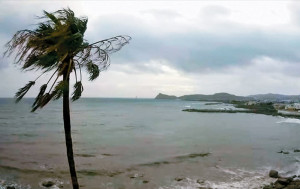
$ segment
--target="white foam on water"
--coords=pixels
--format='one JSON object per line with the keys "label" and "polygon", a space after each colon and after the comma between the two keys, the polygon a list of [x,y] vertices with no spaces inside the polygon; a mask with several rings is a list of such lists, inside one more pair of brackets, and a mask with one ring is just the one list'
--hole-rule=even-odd
{"label": "white foam on water", "polygon": [[251,189],[258,189],[262,188],[263,185],[265,185],[269,184],[275,180],[270,178],[268,179],[263,176],[253,176],[249,177],[246,177],[240,180],[236,180],[229,182],[220,182],[216,183],[207,181],[208,185],[204,187],[207,187],[215,189],[246,189],[244,188]]}
{"label": "white foam on water", "polygon": [[[40,188],[55,189],[59,189],[63,187],[64,182],[58,179],[48,178],[46,178],[39,182]],[[29,185],[23,185],[16,183],[15,182],[4,179],[0,179],[0,189],[6,189],[7,187],[8,186],[12,186],[16,188],[14,189],[31,189],[33,188]],[[41,184],[45,181],[53,181],[54,183],[54,185],[50,187],[45,187]]]}
{"label": "white foam on water", "polygon": [[[59,189],[61,188],[58,186],[63,186],[63,182],[57,179],[49,178],[45,178],[47,179],[43,179],[39,184],[41,188],[55,189]],[[45,187],[43,186],[43,182],[48,182],[46,181],[51,181],[55,184],[53,186],[49,187]]]}
{"label": "white foam on water", "polygon": [[217,167],[220,171],[225,173],[226,174],[230,175],[230,179],[229,180],[225,182],[221,181],[213,181],[209,180],[201,182],[197,182],[197,179],[195,179],[187,178],[179,182],[175,182],[172,184],[173,185],[160,187],[159,189],[195,189],[201,187],[205,188],[220,189],[246,189],[244,188],[251,189],[261,189],[263,186],[275,181],[275,179],[270,178],[266,175],[266,171],[265,170],[257,171],[258,172],[244,170],[242,169],[238,169],[234,170],[225,168]]}
{"label": "white foam on water", "polygon": [[194,102],[190,104],[192,104],[192,105],[205,104],[204,102]]}
{"label": "white foam on water", "polygon": [[282,120],[277,122],[277,123],[281,124],[282,123],[289,123],[300,124],[300,119],[288,118],[283,118]]}
{"label": "white foam on water", "polygon": [[16,189],[31,189],[31,186],[27,185],[28,186],[23,186],[16,184],[9,184],[4,181],[1,180],[0,183],[0,189],[6,189],[8,185],[9,186],[12,186]]}
{"label": "white foam on water", "polygon": [[300,159],[299,157],[295,157],[295,160],[296,162],[290,165],[285,167],[282,171],[282,172],[281,176],[282,175],[287,177],[296,175],[300,175],[300,166],[299,159]]}
{"label": "white foam on water", "polygon": [[223,172],[233,175],[237,175],[237,173],[229,169],[224,168],[222,167],[216,166],[216,168],[217,168]]}

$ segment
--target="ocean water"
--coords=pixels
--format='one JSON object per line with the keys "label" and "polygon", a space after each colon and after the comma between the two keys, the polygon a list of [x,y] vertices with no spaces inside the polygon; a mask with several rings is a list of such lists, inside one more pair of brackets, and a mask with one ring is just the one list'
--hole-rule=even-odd
{"label": "ocean water", "polygon": [[[94,189],[102,188],[117,189],[129,188],[186,189],[202,187],[209,187],[218,189],[241,188],[260,188],[264,184],[272,181],[268,176],[268,170],[277,169],[283,175],[300,175],[300,154],[293,151],[300,148],[300,120],[294,119],[244,113],[229,114],[223,113],[202,113],[182,112],[186,108],[234,108],[228,104],[207,105],[203,102],[172,100],[83,98],[71,104],[71,116],[73,145],[79,181],[81,188]],[[33,99],[24,99],[20,104],[15,104],[13,99],[0,99],[0,189],[4,188],[9,185],[18,188],[42,188],[41,182],[51,179],[57,184],[51,188],[71,188],[65,147],[62,114],[62,101],[56,101],[52,102],[44,108],[34,113],[29,112]],[[278,153],[280,151],[290,152],[288,154]]]}

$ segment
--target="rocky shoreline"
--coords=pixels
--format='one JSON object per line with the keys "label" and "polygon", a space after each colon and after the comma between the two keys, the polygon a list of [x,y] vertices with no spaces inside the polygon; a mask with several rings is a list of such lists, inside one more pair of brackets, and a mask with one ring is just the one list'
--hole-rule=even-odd
{"label": "rocky shoreline", "polygon": [[245,104],[245,102],[235,101],[231,102],[230,103],[237,109],[193,109],[195,108],[184,109],[181,111],[190,112],[209,113],[248,113],[261,114],[275,116],[279,116],[289,118],[293,118],[300,119],[300,115],[292,114],[288,114],[280,112],[278,112],[278,110],[274,108],[273,103],[264,103],[249,105]]}
{"label": "rocky shoreline", "polygon": [[277,178],[277,180],[273,183],[268,184],[270,185],[263,186],[263,189],[300,189],[300,179],[299,177],[300,175],[295,175],[291,177],[281,177],[276,170],[272,170],[269,172],[269,176],[272,178]]}
{"label": "rocky shoreline", "polygon": [[[276,181],[271,183],[267,185],[260,186],[259,188],[266,189],[300,189],[300,175],[295,175],[291,177],[284,177],[279,175],[278,171],[274,170],[270,170],[269,175],[270,178],[274,178],[277,179]],[[40,183],[41,188],[53,188],[55,185],[58,188],[63,188],[62,184],[58,185],[57,181],[51,179],[47,179]],[[143,175],[134,174],[129,176],[131,177],[129,178],[134,179],[139,177],[143,177]],[[173,179],[178,182],[182,181],[186,179],[185,177],[177,177]],[[5,189],[15,189],[20,188],[13,185],[10,186],[6,186]],[[198,178],[197,183],[201,185],[205,183],[205,181]],[[199,189],[218,189],[216,188],[206,187],[200,186]],[[143,180],[143,183],[146,184],[150,181],[148,180]]]}

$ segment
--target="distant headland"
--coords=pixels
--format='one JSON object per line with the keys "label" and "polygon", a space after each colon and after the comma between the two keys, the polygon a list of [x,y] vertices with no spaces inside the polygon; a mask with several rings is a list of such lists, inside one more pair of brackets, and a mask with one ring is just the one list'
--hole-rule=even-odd
{"label": "distant headland", "polygon": [[221,102],[242,101],[254,101],[281,102],[299,102],[300,100],[300,95],[290,95],[274,94],[270,93],[266,94],[260,94],[245,96],[239,96],[223,92],[221,93],[216,93],[211,95],[197,94],[185,95],[177,97],[178,96],[164,94],[160,93],[154,98],[157,99],[179,99],[183,100],[202,101],[213,101]]}

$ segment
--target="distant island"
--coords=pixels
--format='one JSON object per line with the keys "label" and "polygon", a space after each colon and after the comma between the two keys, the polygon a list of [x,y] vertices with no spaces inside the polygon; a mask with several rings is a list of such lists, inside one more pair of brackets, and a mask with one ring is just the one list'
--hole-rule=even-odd
{"label": "distant island", "polygon": [[176,99],[179,97],[164,94],[160,93],[154,98],[157,99]]}
{"label": "distant island", "polygon": [[260,94],[245,96],[237,96],[232,94],[226,93],[216,93],[211,95],[197,94],[185,95],[177,97],[173,95],[168,95],[160,93],[154,98],[157,99],[179,99],[183,100],[200,101],[212,101],[221,102],[242,101],[252,101],[273,102],[299,102],[300,100],[300,95],[290,95],[274,94],[270,93],[266,94]]}

